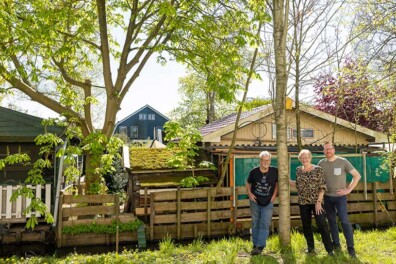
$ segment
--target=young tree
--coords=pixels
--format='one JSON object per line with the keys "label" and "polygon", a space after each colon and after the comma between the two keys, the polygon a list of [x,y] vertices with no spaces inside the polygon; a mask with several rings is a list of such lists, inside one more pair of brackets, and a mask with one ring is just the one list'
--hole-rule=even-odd
{"label": "young tree", "polygon": [[276,78],[275,101],[273,105],[275,114],[276,128],[277,157],[279,178],[278,179],[279,200],[280,207],[279,216],[279,231],[281,242],[284,246],[290,245],[291,235],[290,230],[291,226],[290,219],[290,199],[288,153],[287,142],[287,135],[286,130],[287,126],[286,121],[286,104],[287,74],[286,51],[286,41],[288,26],[289,1],[279,0],[274,0],[272,4],[273,22],[273,27],[275,59]]}

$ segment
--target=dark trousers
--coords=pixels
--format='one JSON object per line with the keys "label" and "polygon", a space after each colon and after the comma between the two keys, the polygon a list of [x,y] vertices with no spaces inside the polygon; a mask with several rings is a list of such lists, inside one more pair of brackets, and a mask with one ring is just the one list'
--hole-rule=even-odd
{"label": "dark trousers", "polygon": [[315,248],[314,243],[314,239],[312,225],[312,214],[314,215],[316,223],[318,230],[321,235],[322,241],[324,245],[327,252],[331,252],[333,249],[329,228],[326,219],[326,214],[324,213],[317,215],[315,212],[315,204],[309,204],[307,205],[299,205],[300,213],[303,229],[303,233],[306,240],[307,244],[309,250],[313,250]]}

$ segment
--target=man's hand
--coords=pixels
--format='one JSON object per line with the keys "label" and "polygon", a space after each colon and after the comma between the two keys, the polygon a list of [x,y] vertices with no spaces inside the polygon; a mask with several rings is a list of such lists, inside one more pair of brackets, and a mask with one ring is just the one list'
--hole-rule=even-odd
{"label": "man's hand", "polygon": [[248,195],[249,199],[252,201],[256,202],[256,196],[251,192],[249,192]]}
{"label": "man's hand", "polygon": [[352,191],[348,188],[344,189],[341,189],[337,190],[336,194],[339,196],[341,196],[349,194],[349,193]]}

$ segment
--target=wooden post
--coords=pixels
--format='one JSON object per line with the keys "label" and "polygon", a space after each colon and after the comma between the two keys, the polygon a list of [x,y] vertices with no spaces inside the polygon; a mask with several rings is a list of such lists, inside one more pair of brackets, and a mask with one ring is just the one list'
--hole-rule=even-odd
{"label": "wooden post", "polygon": [[212,197],[211,188],[209,188],[207,192],[207,224],[207,236],[210,237],[211,233],[211,205]]}
{"label": "wooden post", "polygon": [[147,205],[148,199],[148,189],[146,186],[144,189],[144,213],[147,217],[148,211]]}
{"label": "wooden post", "polygon": [[238,190],[234,188],[233,187],[234,193],[234,206],[233,210],[234,210],[233,218],[235,231],[237,230],[237,218],[238,202]]}
{"label": "wooden post", "polygon": [[119,227],[117,224],[116,231],[116,254],[118,254],[119,242]]}
{"label": "wooden post", "polygon": [[153,200],[154,200],[155,193],[151,193],[150,196],[150,240],[153,241],[154,239],[154,221],[155,211],[154,204]]}
{"label": "wooden post", "polygon": [[177,238],[180,239],[181,235],[181,190],[179,185],[176,193],[177,199]]}
{"label": "wooden post", "polygon": [[377,227],[378,217],[378,212],[377,214],[378,206],[377,189],[376,181],[372,183],[373,187],[373,195],[374,211],[374,226]]}
{"label": "wooden post", "polygon": [[59,199],[58,214],[58,223],[56,223],[57,225],[57,235],[56,233],[57,241],[57,246],[59,249],[62,245],[62,228],[63,214],[62,216],[63,210],[63,194],[61,194]]}
{"label": "wooden post", "polygon": [[363,153],[363,170],[364,186],[364,199],[367,200],[367,169],[366,154],[368,153],[364,152]]}
{"label": "wooden post", "polygon": [[117,221],[119,220],[120,207],[119,202],[119,197],[118,195],[114,195],[114,207],[116,208],[114,208]]}

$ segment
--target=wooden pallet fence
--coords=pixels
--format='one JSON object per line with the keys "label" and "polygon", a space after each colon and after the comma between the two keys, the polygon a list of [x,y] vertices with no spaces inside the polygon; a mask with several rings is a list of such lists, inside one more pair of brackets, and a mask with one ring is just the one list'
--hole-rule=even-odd
{"label": "wooden pallet fence", "polygon": [[[39,218],[42,216],[37,212],[33,212],[25,214],[25,210],[31,203],[31,198],[19,196],[16,201],[10,201],[12,194],[22,185],[15,185],[1,186],[0,184],[0,224],[20,223],[24,223],[33,215]],[[43,201],[46,206],[49,212],[51,208],[51,184],[46,184],[44,185],[26,185],[27,187],[32,189],[35,197]],[[41,219],[37,219],[40,221]]]}
{"label": "wooden pallet fence", "polygon": [[[214,236],[231,234],[239,231],[244,233],[251,228],[251,217],[246,187],[224,187],[222,188],[180,189],[150,193],[150,207],[144,209],[150,213],[149,226],[150,240],[159,240],[168,235],[177,239],[192,238],[200,236]],[[376,226],[385,226],[394,223],[396,215],[396,207],[395,196],[390,183],[368,183],[367,185],[360,183],[348,197],[348,205],[349,215],[352,223],[365,227]],[[290,198],[290,218],[292,227],[301,227],[296,189],[291,189]],[[278,197],[275,201],[272,225],[273,232],[279,227],[279,205]]]}
{"label": "wooden pallet fence", "polygon": [[[82,224],[90,224],[94,223],[99,224],[111,224],[115,219],[123,223],[134,221],[136,218],[131,214],[120,214],[119,209],[119,197],[116,195],[62,195],[60,197],[59,215],[58,219],[56,237],[58,247],[92,245],[106,245],[116,243],[116,234],[103,234],[85,233],[76,235],[68,234],[62,234],[62,228]],[[136,232],[124,232],[119,234],[119,242],[133,241],[137,241]]]}

